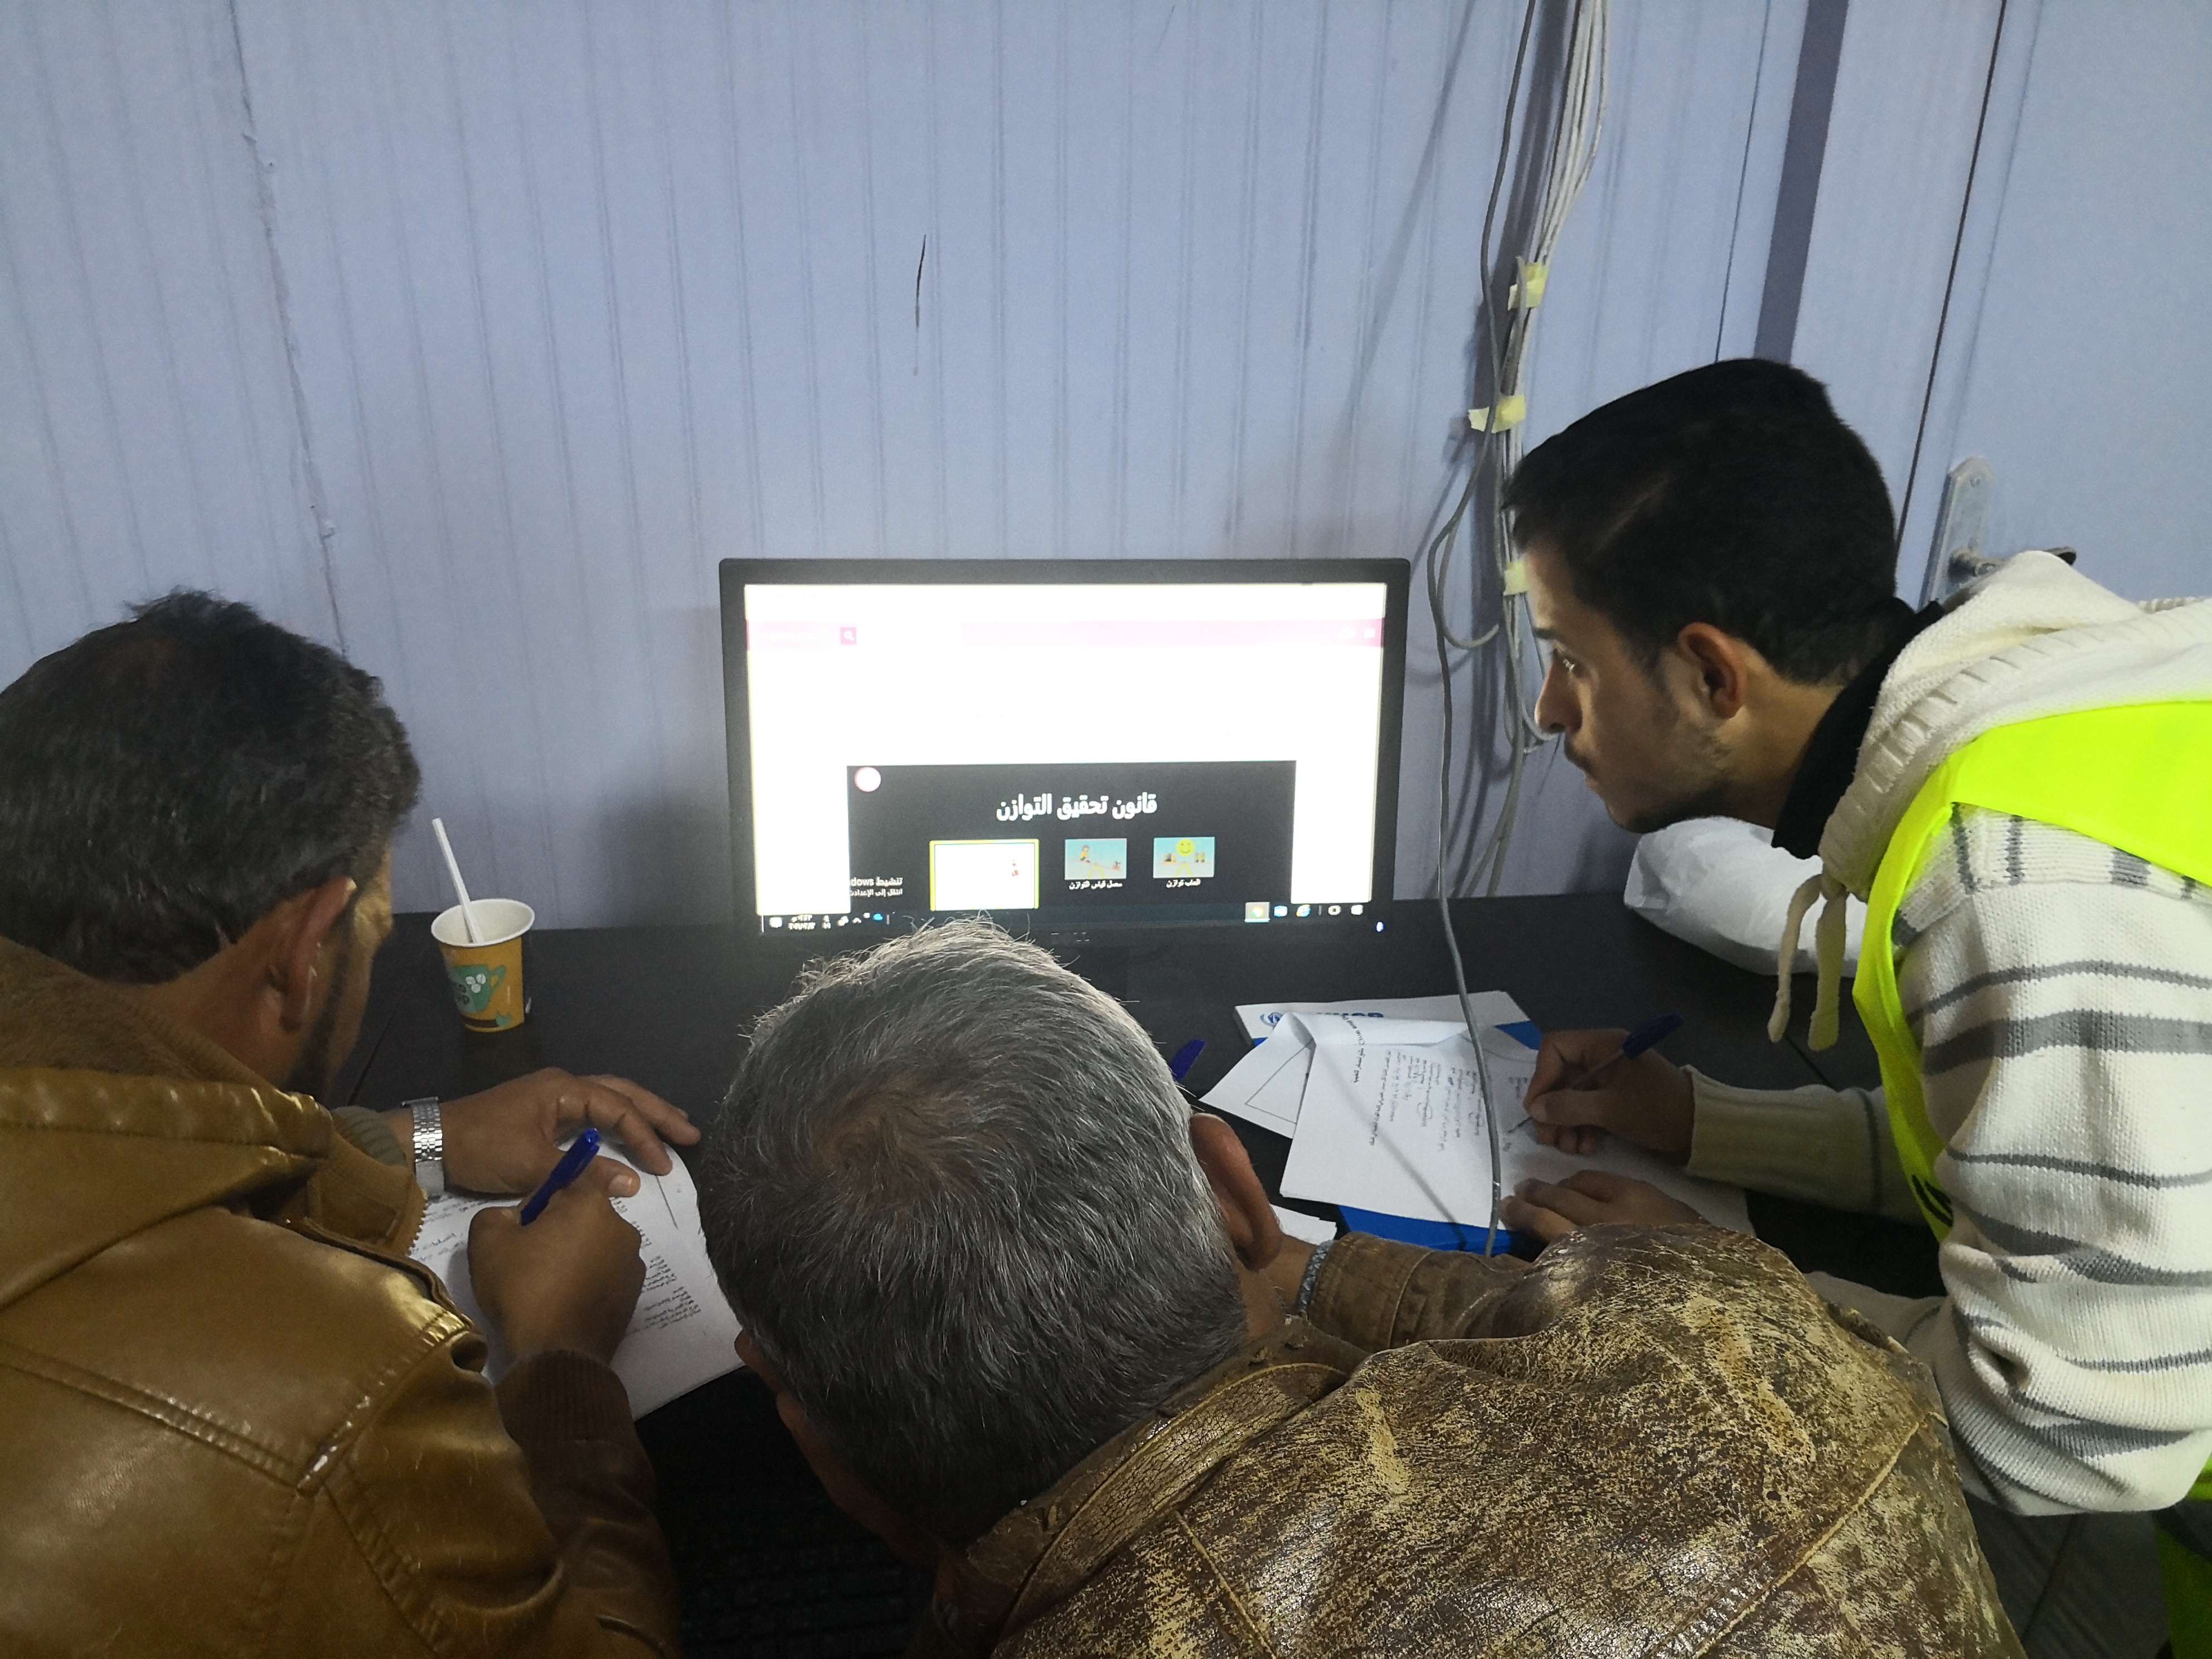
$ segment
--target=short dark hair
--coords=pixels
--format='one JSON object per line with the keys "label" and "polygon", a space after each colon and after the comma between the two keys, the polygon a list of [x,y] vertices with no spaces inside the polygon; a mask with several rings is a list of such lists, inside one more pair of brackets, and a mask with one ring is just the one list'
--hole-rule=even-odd
{"label": "short dark hair", "polygon": [[1602,614],[1652,664],[1689,623],[1706,622],[1751,643],[1784,678],[1803,684],[1841,684],[1881,650],[1893,624],[1897,540],[1890,500],[1878,465],[1863,441],[1836,414],[1821,384],[1798,368],[1759,359],[1718,362],[1638,390],[1591,411],[1530,452],[1509,482],[1503,498],[1520,546],[1545,548],[1564,562],[1577,599]]}
{"label": "short dark hair", "polygon": [[420,774],[399,720],[381,699],[380,683],[329,649],[266,621],[248,605],[181,590],[133,610],[131,620],[95,631],[39,661],[0,695],[0,934],[105,981],[155,984],[188,971],[235,940],[279,902],[341,875],[368,884],[418,793]]}

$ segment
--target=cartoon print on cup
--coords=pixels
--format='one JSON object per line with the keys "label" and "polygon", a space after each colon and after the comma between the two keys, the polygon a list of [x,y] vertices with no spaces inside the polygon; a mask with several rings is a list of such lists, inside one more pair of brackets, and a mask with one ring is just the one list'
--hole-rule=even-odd
{"label": "cartoon print on cup", "polygon": [[448,966],[447,973],[458,1009],[465,1018],[483,1018],[494,995],[503,982],[507,970],[504,964],[471,963]]}

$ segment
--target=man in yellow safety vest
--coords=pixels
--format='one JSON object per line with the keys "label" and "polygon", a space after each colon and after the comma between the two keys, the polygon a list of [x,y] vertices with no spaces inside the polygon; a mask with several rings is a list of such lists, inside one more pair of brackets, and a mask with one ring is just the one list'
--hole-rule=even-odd
{"label": "man in yellow safety vest", "polygon": [[[1638,832],[1710,814],[1771,827],[1777,846],[1822,862],[1790,909],[1773,1033],[1780,1036],[1802,919],[1819,902],[1816,1048],[1835,1036],[1846,893],[1869,905],[1855,1000],[1881,1058],[1882,1091],[1740,1090],[1649,1054],[1589,1092],[1563,1086],[1618,1048],[1619,1033],[1559,1032],[1547,1041],[1528,1107],[1547,1141],[1587,1153],[1607,1131],[1687,1162],[1692,1173],[1832,1206],[1926,1219],[1938,1235],[1945,1296],[1913,1300],[1814,1274],[1824,1294],[1873,1318],[1932,1369],[1970,1493],[2015,1515],[2157,1510],[2174,1652],[2212,1654],[2212,602],[2130,603],[2042,552],[2022,553],[1946,604],[1916,614],[1895,598],[1895,528],[1879,468],[1811,378],[1784,365],[1740,360],[1694,370],[1601,407],[1531,453],[1505,490],[1537,633],[1553,653],[1537,712],[1617,822]],[[1660,1220],[1679,1208],[1651,1188],[1591,1172],[1510,1200],[1506,1221],[1549,1239],[1601,1220]]]}

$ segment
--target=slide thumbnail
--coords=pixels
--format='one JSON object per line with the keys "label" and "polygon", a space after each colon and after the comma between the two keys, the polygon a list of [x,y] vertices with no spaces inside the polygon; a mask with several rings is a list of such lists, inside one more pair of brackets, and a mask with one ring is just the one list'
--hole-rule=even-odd
{"label": "slide thumbnail", "polygon": [[1127,878],[1127,844],[1126,838],[1091,838],[1084,840],[1070,839],[1064,842],[1064,880],[1067,882],[1119,881]]}
{"label": "slide thumbnail", "polygon": [[1036,909],[1038,902],[1039,842],[1033,840],[931,841],[930,842],[930,908],[934,910]]}
{"label": "slide thumbnail", "polygon": [[1217,875],[1214,836],[1158,837],[1153,840],[1153,875],[1156,879],[1203,879]]}

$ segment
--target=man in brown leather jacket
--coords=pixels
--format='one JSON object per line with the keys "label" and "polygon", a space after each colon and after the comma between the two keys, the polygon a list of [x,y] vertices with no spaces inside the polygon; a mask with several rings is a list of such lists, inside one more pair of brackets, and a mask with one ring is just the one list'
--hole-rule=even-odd
{"label": "man in brown leather jacket", "polygon": [[[476,1291],[517,1363],[495,1390],[482,1376],[487,1343],[407,1251],[424,1199],[386,1120],[353,1109],[335,1117],[312,1099],[355,1040],[374,951],[389,930],[389,843],[417,787],[404,733],[368,676],[240,607],[180,593],[43,660],[0,695],[0,1650],[9,1655],[556,1655],[674,1653],[674,1590],[624,1390],[606,1364],[629,1322],[642,1273],[635,1236],[605,1200],[636,1177],[605,1161],[522,1233],[510,1208],[484,1211],[470,1245]],[[667,1168],[659,1135],[696,1139],[679,1114],[632,1085],[546,1073],[444,1108],[447,1176],[483,1191],[528,1190],[554,1159],[556,1137],[589,1119],[623,1136],[649,1168]]]}
{"label": "man in brown leather jacket", "polygon": [[739,1349],[777,1391],[782,1418],[839,1501],[910,1557],[937,1565],[939,1595],[916,1655],[2017,1655],[1961,1500],[1936,1401],[1918,1364],[1858,1317],[1823,1304],[1786,1261],[1750,1238],[1702,1224],[1590,1230],[1529,1263],[1426,1251],[1357,1235],[1294,1255],[1230,1126],[1187,1109],[1145,1035],[1123,1010],[1033,949],[977,923],[924,933],[825,968],[757,1030],[702,1180],[709,1248],[747,1328]]}

